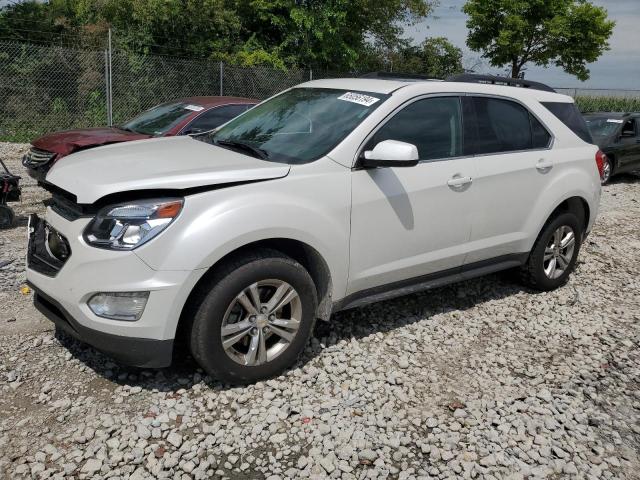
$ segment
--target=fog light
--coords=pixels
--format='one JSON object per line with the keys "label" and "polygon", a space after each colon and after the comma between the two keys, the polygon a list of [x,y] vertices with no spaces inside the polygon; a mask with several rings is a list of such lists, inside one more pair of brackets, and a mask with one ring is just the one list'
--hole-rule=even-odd
{"label": "fog light", "polygon": [[100,317],[117,320],[132,321],[136,321],[141,317],[147,302],[149,296],[149,292],[120,292],[108,293],[102,292],[94,295],[89,300],[88,305],[92,312],[96,315]]}

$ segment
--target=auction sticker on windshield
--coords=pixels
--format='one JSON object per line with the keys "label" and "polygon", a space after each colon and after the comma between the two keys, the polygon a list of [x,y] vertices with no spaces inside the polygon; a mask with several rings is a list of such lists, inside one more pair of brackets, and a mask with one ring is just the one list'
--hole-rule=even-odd
{"label": "auction sticker on windshield", "polygon": [[620,119],[608,119],[607,122],[609,123],[613,123],[622,124],[624,121]]}
{"label": "auction sticker on windshield", "polygon": [[379,101],[379,98],[373,97],[368,95],[352,92],[346,92],[345,94],[341,95],[338,99],[362,105],[369,107]]}
{"label": "auction sticker on windshield", "polygon": [[196,105],[194,105],[188,104],[190,105],[186,105],[184,108],[189,110],[198,112],[204,109],[204,107]]}

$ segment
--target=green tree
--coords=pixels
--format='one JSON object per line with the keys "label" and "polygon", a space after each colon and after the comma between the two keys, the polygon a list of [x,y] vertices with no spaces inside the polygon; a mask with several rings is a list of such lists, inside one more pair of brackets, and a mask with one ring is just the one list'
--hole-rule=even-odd
{"label": "green tree", "polygon": [[608,41],[616,23],[607,19],[607,11],[584,0],[468,0],[462,9],[469,17],[467,24],[469,30],[467,44],[473,51],[481,51],[493,66],[500,67],[509,65],[512,77],[518,78],[527,62],[543,66],[556,65],[583,81],[589,78],[590,73],[587,64],[596,61],[609,47]]}
{"label": "green tree", "polygon": [[368,54],[371,44],[383,44],[393,47],[401,45],[402,25],[427,17],[432,11],[434,0],[236,0],[238,14],[242,20],[244,37],[252,35],[256,43],[268,50],[275,50],[288,65],[326,69],[336,71],[359,70],[362,59]]}
{"label": "green tree", "polygon": [[390,55],[391,65],[393,70],[398,72],[423,74],[436,78],[444,78],[455,73],[459,73],[463,71],[462,59],[462,50],[454,45],[443,37],[426,38],[423,43],[418,46],[410,46],[402,48]]}
{"label": "green tree", "polygon": [[23,30],[45,30],[35,41],[57,43],[62,39],[75,39],[79,42],[101,42],[103,48],[107,28],[112,27],[114,42],[118,48],[137,53],[149,53],[189,57],[197,56],[223,60],[244,65],[265,64],[278,67],[309,67],[337,71],[356,70],[369,51],[372,44],[383,44],[395,49],[402,44],[403,25],[423,19],[429,15],[436,0],[99,0],[50,0],[45,2],[32,0],[0,8],[0,33],[2,37],[25,40],[34,39]]}

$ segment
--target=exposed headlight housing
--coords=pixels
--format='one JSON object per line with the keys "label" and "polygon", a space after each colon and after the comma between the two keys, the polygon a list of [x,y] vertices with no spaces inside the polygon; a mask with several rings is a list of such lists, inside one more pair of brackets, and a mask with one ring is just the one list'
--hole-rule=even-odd
{"label": "exposed headlight housing", "polygon": [[132,250],[149,241],[167,228],[180,213],[184,203],[183,199],[170,198],[172,199],[142,200],[110,206],[100,210],[94,219],[85,229],[84,238],[87,243],[95,247],[116,250]]}
{"label": "exposed headlight housing", "polygon": [[149,291],[143,292],[118,292],[108,293],[104,292],[98,293],[92,296],[87,303],[91,311],[96,315],[103,318],[126,321],[136,321],[140,319],[144,310],[149,296]]}

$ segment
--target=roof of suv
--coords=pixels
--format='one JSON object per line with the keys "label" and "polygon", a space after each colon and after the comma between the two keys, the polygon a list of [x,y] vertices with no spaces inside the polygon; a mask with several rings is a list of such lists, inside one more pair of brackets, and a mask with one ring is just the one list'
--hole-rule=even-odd
{"label": "roof of suv", "polygon": [[430,80],[419,81],[413,80],[408,81],[365,78],[342,78],[338,79],[329,79],[315,80],[304,83],[298,87],[335,89],[360,91],[383,94],[391,94],[400,89],[411,88],[417,94],[440,93],[444,92],[459,93],[473,93],[490,94],[523,99],[533,98],[539,101],[573,103],[573,99],[569,96],[547,91],[509,86],[477,83],[453,82]]}

